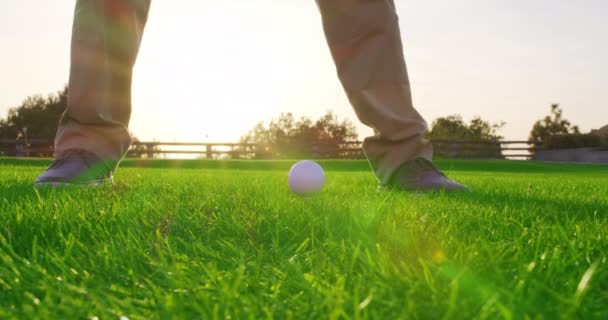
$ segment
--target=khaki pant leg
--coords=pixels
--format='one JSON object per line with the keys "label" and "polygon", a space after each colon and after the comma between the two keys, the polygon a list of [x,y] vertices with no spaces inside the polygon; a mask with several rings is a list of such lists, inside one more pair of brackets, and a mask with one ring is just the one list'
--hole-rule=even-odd
{"label": "khaki pant leg", "polygon": [[148,13],[151,0],[78,0],[76,4],[72,38],[68,106],[61,119],[55,142],[57,155],[68,149],[75,148],[84,149],[94,153],[106,160],[118,162],[128,150],[132,141],[128,128],[131,111],[131,91],[132,71],[137,55]]}
{"label": "khaki pant leg", "polygon": [[380,181],[387,182],[396,169],[407,161],[420,157],[432,160],[432,145],[422,137],[427,129],[427,124],[413,106],[408,76],[404,58],[397,14],[393,0],[317,0],[321,13],[326,37],[337,68],[338,75],[360,121],[374,129],[376,134],[364,140],[363,149]]}

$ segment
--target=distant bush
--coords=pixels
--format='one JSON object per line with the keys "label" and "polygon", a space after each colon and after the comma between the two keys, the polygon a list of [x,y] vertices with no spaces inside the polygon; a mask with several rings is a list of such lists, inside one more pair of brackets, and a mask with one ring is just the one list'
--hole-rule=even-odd
{"label": "distant bush", "polygon": [[15,139],[24,128],[27,128],[27,134],[29,139],[36,139],[52,141],[55,136],[59,122],[61,116],[67,106],[68,96],[68,89],[65,87],[60,91],[47,97],[39,95],[28,96],[19,106],[9,109],[8,113],[5,119],[0,119],[0,139]]}
{"label": "distant bush", "polygon": [[498,123],[491,123],[479,117],[474,118],[467,124],[460,115],[456,114],[438,118],[432,123],[431,128],[426,135],[426,138],[437,140],[444,139],[451,140],[455,139],[460,140],[493,141],[500,141],[503,137],[498,134],[498,132],[505,124],[504,122]]}
{"label": "distant bush", "polygon": [[356,127],[348,120],[340,120],[331,111],[314,121],[308,117],[297,119],[290,113],[281,113],[278,118],[272,119],[266,127],[262,121],[240,139],[240,143],[254,145],[249,147],[241,147],[237,150],[253,153],[253,158],[262,159],[269,158],[278,159],[311,157],[315,158],[332,157],[342,157],[348,154],[343,150],[348,148],[348,143],[357,141]]}
{"label": "distant bush", "polygon": [[504,138],[497,133],[505,124],[504,122],[498,123],[491,123],[479,117],[473,119],[467,124],[460,115],[456,114],[436,119],[432,124],[431,129],[425,136],[425,137],[434,141],[434,154],[440,157],[459,158],[503,158],[499,141]]}
{"label": "distant bush", "polygon": [[[551,138],[555,136],[576,136],[581,135],[580,132],[579,127],[571,124],[569,120],[563,118],[563,111],[558,104],[552,104],[550,108],[550,114],[543,119],[536,121],[533,126],[529,135],[529,140],[538,142],[546,145]],[[583,139],[581,138],[573,138],[576,139]]]}
{"label": "distant bush", "polygon": [[561,149],[584,148],[592,148],[607,147],[608,143],[607,139],[601,136],[594,134],[561,134],[559,135],[554,135],[546,137],[546,138],[542,145],[542,148],[547,149]]}

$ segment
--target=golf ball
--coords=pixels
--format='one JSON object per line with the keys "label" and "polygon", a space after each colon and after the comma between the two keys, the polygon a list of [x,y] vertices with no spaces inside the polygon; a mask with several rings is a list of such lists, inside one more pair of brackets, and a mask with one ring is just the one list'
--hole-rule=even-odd
{"label": "golf ball", "polygon": [[296,163],[291,168],[288,175],[288,180],[289,186],[294,193],[302,195],[305,194],[309,194],[317,192],[321,190],[325,183],[325,174],[321,166],[316,162],[308,160],[304,160]]}

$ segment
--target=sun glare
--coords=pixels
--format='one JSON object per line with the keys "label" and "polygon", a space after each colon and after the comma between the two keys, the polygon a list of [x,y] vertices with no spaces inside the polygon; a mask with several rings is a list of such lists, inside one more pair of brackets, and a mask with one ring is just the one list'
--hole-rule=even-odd
{"label": "sun glare", "polygon": [[[161,2],[153,4],[135,73],[133,104],[132,130],[144,139],[157,139],[170,133],[171,139],[185,141],[235,141],[258,122],[275,117],[282,112],[291,112],[297,115],[318,116],[329,109],[348,114],[354,121],[354,115],[345,97],[334,92],[342,92],[327,48],[314,4],[288,6],[289,12],[272,12],[279,9],[268,9],[257,15],[250,14],[261,6],[216,2],[212,4],[187,1],[179,8]],[[312,31],[316,36],[309,36]]]}

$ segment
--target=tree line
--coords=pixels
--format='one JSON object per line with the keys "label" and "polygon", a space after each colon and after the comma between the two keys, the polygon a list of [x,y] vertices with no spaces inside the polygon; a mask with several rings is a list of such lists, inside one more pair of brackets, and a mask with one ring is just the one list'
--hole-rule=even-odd
{"label": "tree line", "polygon": [[[333,112],[329,112],[315,120],[307,116],[296,118],[292,113],[283,113],[267,123],[260,122],[242,136],[239,143],[250,145],[247,151],[259,158],[279,158],[302,157],[309,155],[336,154],[338,152],[348,152],[348,146],[359,139],[355,126],[349,119],[339,119]],[[47,96],[35,95],[28,97],[18,106],[10,109],[5,117],[0,119],[0,139],[6,140],[23,139],[52,141],[55,135],[60,117],[67,106],[68,88],[64,86],[62,90]],[[607,146],[607,137],[597,132],[581,133],[579,128],[563,117],[563,111],[558,104],[552,104],[548,116],[535,122],[529,134],[529,139],[548,148],[562,148]],[[504,138],[498,133],[505,123],[492,123],[477,116],[467,123],[458,113],[435,119],[425,137],[434,140],[448,140],[452,139],[497,142]]]}

